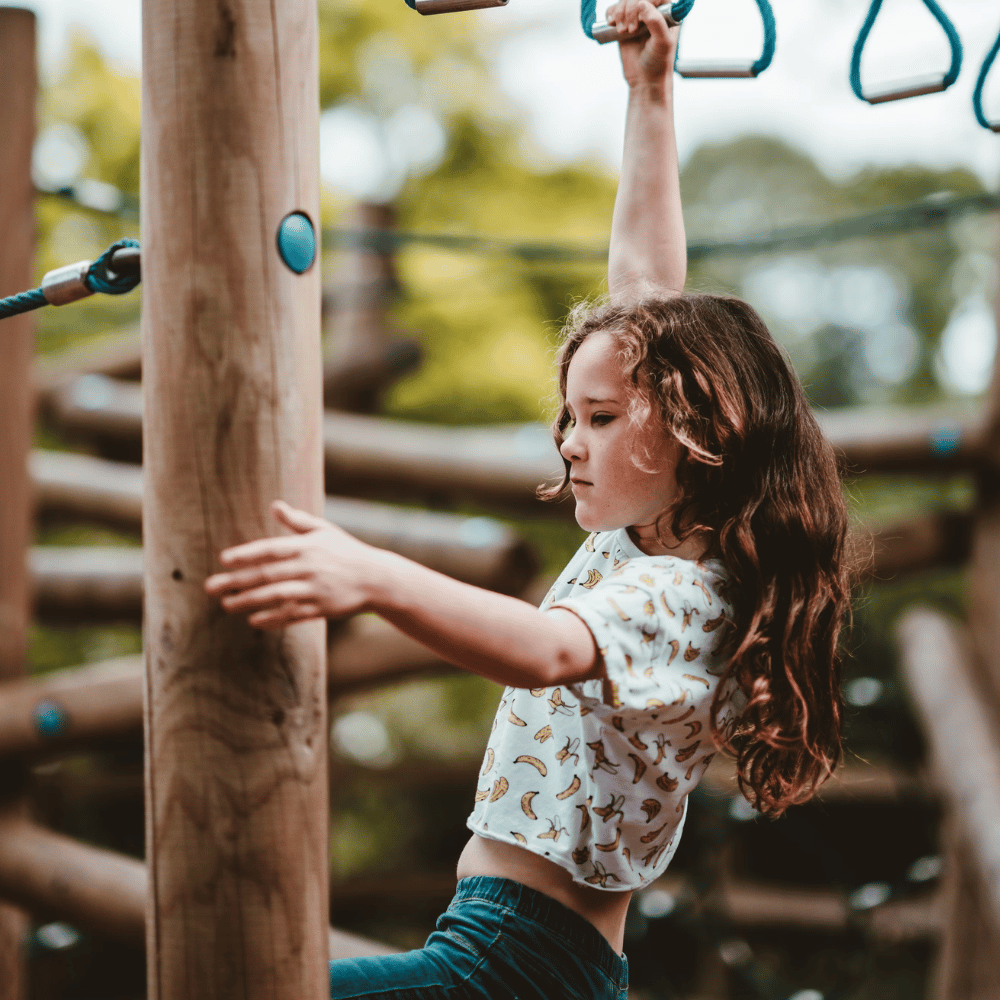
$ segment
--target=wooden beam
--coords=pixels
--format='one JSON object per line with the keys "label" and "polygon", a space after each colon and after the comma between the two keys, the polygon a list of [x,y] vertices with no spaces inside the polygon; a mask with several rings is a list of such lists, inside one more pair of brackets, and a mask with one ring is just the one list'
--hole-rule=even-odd
{"label": "wooden beam", "polygon": [[1000,942],[1000,771],[1000,736],[972,667],[972,646],[965,630],[936,611],[917,608],[906,613],[898,626],[903,672],[928,739],[933,766],[954,834],[948,845],[950,900],[945,922],[949,930],[943,953],[939,984],[943,998],[996,996],[1000,989],[1000,978],[996,958]]}
{"label": "wooden beam", "polygon": [[[368,501],[326,498],[324,515],[366,542],[395,551],[465,582],[510,594],[523,593],[537,566],[532,550],[512,530],[493,520],[406,509]],[[143,593],[142,550],[122,547],[43,547],[31,550],[33,599],[37,615],[47,620],[136,620],[141,616]],[[959,511],[922,517],[875,532],[855,531],[851,543],[860,579],[886,580],[940,566],[957,566],[966,562],[971,542],[972,516]],[[135,468],[80,456],[59,457],[56,464],[76,477],[73,482],[59,481],[49,468],[36,476],[37,491],[52,508],[83,516],[92,511],[97,518],[123,525],[141,512],[141,477]],[[90,476],[87,482],[75,475],[77,465]],[[33,463],[37,474],[42,463]]]}
{"label": "wooden beam", "polygon": [[[407,352],[403,347],[404,342],[396,340],[394,352],[389,352],[390,336],[386,311],[390,300],[397,294],[399,285],[392,256],[384,252],[359,248],[342,250],[336,255],[337,290],[333,298],[338,307],[330,313],[324,362],[324,402],[327,407],[355,412],[376,413],[380,407],[380,396],[391,376],[390,360],[397,357],[401,374],[408,363],[411,367],[420,361],[419,348]],[[348,223],[349,228],[359,231],[391,229],[394,225],[394,209],[390,206],[359,202],[352,209]]]}
{"label": "wooden beam", "polygon": [[71,547],[42,546],[31,549],[29,560],[31,571],[33,605],[39,618],[50,621],[140,621],[143,609],[143,549],[117,546],[89,546]]}
{"label": "wooden beam", "polygon": [[[4,365],[0,366],[0,468],[4,480],[0,493],[0,683],[26,672],[30,607],[29,579],[24,560],[31,536],[31,493],[25,466],[34,423],[31,374],[34,351],[34,321],[31,313],[0,321]],[[30,171],[35,132],[36,85],[36,23],[33,11],[0,7],[0,64],[3,68],[4,98],[0,105],[0,275],[0,298],[35,287],[33,188]],[[0,981],[5,998],[21,1000],[27,988],[23,943],[28,931],[27,916],[16,908],[0,903]],[[17,766],[0,773],[0,814],[16,819],[24,814],[28,805],[23,796],[25,776]]]}
{"label": "wooden beam", "polygon": [[[520,593],[537,570],[537,561],[530,546],[512,529],[495,520],[426,511],[363,500],[326,497],[323,515],[366,543],[391,550],[465,582],[506,593]],[[40,514],[81,519],[133,530],[140,528],[142,512],[142,472],[139,466],[63,452],[35,450],[30,459],[36,507]]]}
{"label": "wooden beam", "polygon": [[973,517],[969,512],[949,511],[918,517],[871,532],[860,530],[851,533],[851,546],[859,579],[886,580],[936,567],[964,565],[969,558],[972,543]]}
{"label": "wooden beam", "polygon": [[816,416],[821,428],[840,456],[842,466],[850,473],[913,471],[951,472],[974,469],[984,461],[985,436],[983,418],[977,406],[932,405],[920,407],[854,407],[817,411]]}
{"label": "wooden beam", "polygon": [[[819,887],[796,887],[756,880],[733,879],[698,904],[710,909],[717,917],[745,931],[785,928],[825,935],[848,932],[859,921],[872,938],[896,943],[935,940],[941,933],[941,916],[938,898],[932,895],[885,904],[866,914],[852,914],[839,890]],[[448,874],[419,873],[335,881],[332,887],[333,919],[339,921],[377,917],[392,908],[421,908],[433,913],[446,906],[454,892],[454,878]],[[657,879],[652,886],[678,899],[690,900],[696,896],[695,886],[687,875],[675,871]]]}
{"label": "wooden beam", "polygon": [[277,496],[314,513],[322,512],[320,277],[316,255],[280,252],[281,236],[310,230],[319,244],[317,9],[314,0],[234,0],[212,5],[193,0],[143,0],[142,147],[144,474],[146,717],[146,829],[151,901],[147,933],[149,1000],[327,1000],[328,882],[327,714],[324,622],[305,622],[273,634],[251,629],[244,618],[226,615],[201,586],[220,549],[270,532],[269,502]]}
{"label": "wooden beam", "polygon": [[[143,946],[146,938],[146,914],[148,903],[148,879],[146,865],[141,861],[115,852],[85,844],[25,820],[0,822],[0,898],[13,900],[37,916],[63,920],[95,934],[136,946]],[[378,942],[330,927],[328,931],[330,957],[340,958],[393,953],[396,949]],[[6,1000],[12,995],[6,991],[2,994]]]}
{"label": "wooden beam", "polygon": [[[140,734],[142,725],[143,665],[142,657],[126,657],[60,670],[37,677],[15,679],[0,685],[0,759],[21,755],[48,754],[130,733]],[[330,699],[415,677],[447,673],[455,670],[423,646],[380,619],[360,617],[331,630],[327,664],[327,693]]]}
{"label": "wooden beam", "polygon": [[[535,512],[554,511],[557,516],[572,517],[573,504],[543,504],[534,498],[537,484],[561,475],[562,469],[548,427],[542,424],[494,425],[461,428],[405,422],[380,417],[327,411],[323,420],[327,482],[339,493],[356,495],[376,490],[393,490],[398,495],[465,497]],[[842,464],[853,473],[914,471],[947,472],[977,469],[985,459],[981,421],[973,411],[935,408],[859,408],[817,412],[817,419],[841,456]],[[52,408],[60,425],[69,432],[98,442],[116,454],[135,453],[141,428],[141,392],[137,386],[95,376],[55,393]]]}

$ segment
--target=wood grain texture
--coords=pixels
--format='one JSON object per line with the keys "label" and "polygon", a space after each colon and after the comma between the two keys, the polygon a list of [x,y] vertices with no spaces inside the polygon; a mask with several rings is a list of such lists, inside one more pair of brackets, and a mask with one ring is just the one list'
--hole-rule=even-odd
{"label": "wood grain texture", "polygon": [[[951,752],[976,767],[996,770],[1000,749],[1000,471],[1000,359],[1000,353],[994,360],[992,378],[983,403],[982,438],[983,467],[979,477],[978,503],[973,529],[968,592],[969,624],[972,651],[965,661],[975,705],[983,724],[990,729],[992,741],[985,758],[973,757],[962,732],[953,735]],[[943,1000],[996,996],[1000,991],[997,955],[1000,942],[1000,856],[991,871],[983,872],[982,857],[983,817],[963,816],[959,805],[945,842],[949,871],[947,882],[949,895],[947,932],[938,967],[938,991]],[[984,771],[978,779],[985,784],[988,780]],[[996,826],[990,831],[996,845]],[[1000,298],[994,308],[1000,315]]]}
{"label": "wood grain texture", "polygon": [[[19,901],[28,909],[44,918],[64,920],[103,937],[139,946],[144,942],[147,904],[147,868],[142,861],[108,850],[87,845],[24,820],[0,821],[0,892]],[[396,950],[382,943],[330,927],[326,932],[331,955],[340,958],[392,953]]]}
{"label": "wood grain texture", "polygon": [[143,341],[145,492],[147,858],[150,866],[149,1000],[320,1000],[328,994],[326,921],[328,915],[325,646],[322,621],[265,634],[226,614],[202,590],[222,548],[272,532],[268,506],[276,496],[318,514],[322,509],[320,310],[319,267],[296,276],[279,258],[276,238],[282,218],[297,210],[318,222],[318,86],[316,9],[313,0],[217,0],[145,0],[143,11]]}
{"label": "wood grain texture", "polygon": [[[34,349],[34,318],[28,314],[1,321],[3,364],[0,368],[0,469],[4,478],[0,494],[0,681],[16,677],[26,672],[30,598],[25,556],[31,531],[30,488],[25,467],[31,438],[33,413],[32,364]],[[30,163],[35,134],[36,74],[36,29],[34,13],[22,9],[0,8],[0,64],[3,68],[4,98],[0,105],[0,253],[0,297],[33,288],[34,224]],[[26,993],[26,973],[23,946],[28,927],[26,914],[0,901],[0,982],[5,1000],[20,1000]],[[24,775],[9,769],[0,774],[0,812],[15,818],[23,814],[26,805],[20,795]]]}
{"label": "wood grain texture", "polygon": [[974,676],[972,646],[965,630],[936,611],[915,608],[904,615],[899,626],[902,670],[927,736],[935,772],[949,818],[950,835],[946,839],[949,868],[945,909],[945,934],[938,972],[940,995],[944,1000],[996,996],[1000,986],[995,956],[1000,945],[1000,795],[1000,738]]}

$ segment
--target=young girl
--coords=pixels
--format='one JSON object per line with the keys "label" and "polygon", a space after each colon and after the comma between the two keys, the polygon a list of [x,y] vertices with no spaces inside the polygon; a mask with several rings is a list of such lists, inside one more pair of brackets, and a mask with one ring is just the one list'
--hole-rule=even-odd
{"label": "young girl", "polygon": [[395,554],[366,545],[321,519],[276,502],[274,517],[294,534],[240,545],[221,554],[226,571],[208,579],[206,589],[258,628],[280,628],[306,618],[374,611],[449,661],[505,686],[484,759],[469,825],[473,833],[459,861],[457,895],[423,949],[395,955],[330,963],[332,997],[455,998],[625,998],[628,981],[622,934],[630,896],[665,872],[681,835],[689,795],[719,747],[735,754],[742,790],[759,809],[774,816],[810,795],[831,772],[839,756],[838,634],[849,596],[844,555],[846,517],[833,457],[781,352],[752,308],[731,297],[683,294],[686,258],[672,122],[671,83],[676,36],[648,0],[623,0],[607,13],[624,37],[645,24],[648,38],[620,43],[624,72],[630,88],[624,163],[613,222],[608,306],[572,316],[558,360],[562,403],[553,431],[567,474],[550,496],[572,489],[579,525],[590,533],[539,608],[444,577]]}

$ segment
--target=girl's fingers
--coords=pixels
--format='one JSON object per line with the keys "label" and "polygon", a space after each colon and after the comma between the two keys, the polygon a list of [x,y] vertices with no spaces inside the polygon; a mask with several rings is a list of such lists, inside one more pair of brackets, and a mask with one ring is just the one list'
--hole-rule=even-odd
{"label": "girl's fingers", "polygon": [[220,561],[225,567],[233,568],[290,558],[300,554],[303,542],[295,537],[281,536],[260,539],[229,548],[220,553]]}
{"label": "girl's fingers", "polygon": [[287,602],[277,607],[257,612],[249,616],[248,622],[253,628],[272,629],[283,628],[300,621],[322,617],[317,605],[311,602]]}
{"label": "girl's fingers", "polygon": [[275,520],[299,534],[330,527],[329,521],[293,507],[286,502],[278,499],[271,506],[272,515]]}
{"label": "girl's fingers", "polygon": [[313,595],[312,586],[300,580],[285,580],[222,596],[221,603],[228,613],[237,613],[262,610],[280,605],[288,601],[298,601],[311,599]]}
{"label": "girl's fingers", "polygon": [[305,575],[305,568],[298,560],[287,559],[278,561],[265,563],[232,572],[215,574],[205,581],[205,590],[211,594],[222,594],[229,591],[243,591],[266,584],[287,580],[301,578]]}
{"label": "girl's fingers", "polygon": [[665,45],[669,43],[668,25],[663,17],[650,0],[640,0],[636,14],[649,31],[652,38],[657,42],[661,42]]}

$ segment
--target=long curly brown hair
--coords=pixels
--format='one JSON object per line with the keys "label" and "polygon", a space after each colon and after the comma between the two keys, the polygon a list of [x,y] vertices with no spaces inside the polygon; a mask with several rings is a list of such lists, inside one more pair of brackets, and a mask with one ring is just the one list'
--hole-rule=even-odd
{"label": "long curly brown hair", "polygon": [[[759,811],[775,816],[810,797],[836,766],[841,751],[840,633],[850,607],[846,509],[833,450],[821,432],[788,361],[753,308],[735,297],[688,293],[627,306],[579,307],[569,318],[558,357],[561,406],[552,429],[558,447],[571,420],[564,401],[568,369],[575,352],[589,335],[602,331],[614,335],[623,369],[631,383],[630,416],[637,421],[654,419],[684,447],[677,469],[678,496],[661,518],[678,541],[700,531],[708,541],[705,556],[721,559],[731,578],[737,611],[730,638],[731,658],[716,690],[713,718],[719,719],[723,700],[736,684],[748,703],[734,724],[715,725],[715,745],[735,755],[741,791]],[[545,500],[564,496],[571,468],[567,461],[563,483],[537,491]]]}

